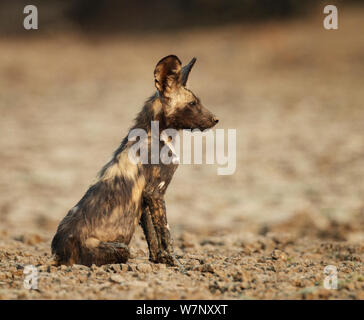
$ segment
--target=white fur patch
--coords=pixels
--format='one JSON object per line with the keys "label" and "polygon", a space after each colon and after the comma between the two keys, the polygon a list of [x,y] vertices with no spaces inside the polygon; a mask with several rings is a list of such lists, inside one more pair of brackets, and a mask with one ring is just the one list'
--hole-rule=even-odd
{"label": "white fur patch", "polygon": [[78,211],[79,207],[78,209],[78,206],[74,206],[76,207],[73,207],[70,211],[72,214]]}
{"label": "white fur patch", "polygon": [[180,159],[178,155],[174,145],[169,141],[169,137],[167,135],[165,131],[162,131],[161,136],[161,141],[164,141],[166,147],[167,146],[169,148],[172,153],[172,163],[174,164],[178,164],[180,163]]}

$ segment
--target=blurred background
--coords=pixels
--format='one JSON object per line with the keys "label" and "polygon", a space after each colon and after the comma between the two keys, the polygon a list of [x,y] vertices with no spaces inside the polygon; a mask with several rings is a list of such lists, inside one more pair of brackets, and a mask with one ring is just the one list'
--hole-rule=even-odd
{"label": "blurred background", "polygon": [[[154,92],[153,71],[158,59],[176,53],[185,64],[195,55],[198,60],[190,77],[189,86],[220,119],[218,128],[237,129],[237,169],[233,176],[218,176],[215,165],[181,165],[177,172],[167,194],[167,210],[172,231],[177,236],[185,231],[197,234],[258,232],[263,235],[282,224],[300,234],[309,234],[326,239],[359,241],[363,239],[364,181],[364,112],[363,108],[364,50],[364,8],[360,1],[238,0],[220,1],[211,0],[103,1],[88,0],[68,1],[53,0],[31,1],[38,9],[40,29],[27,31],[23,27],[23,7],[30,2],[12,0],[0,2],[0,229],[5,233],[19,234],[36,233],[50,241],[59,222],[71,207],[75,205],[121,141],[146,98]],[[325,4],[336,4],[339,11],[339,30],[325,30],[323,26]]]}

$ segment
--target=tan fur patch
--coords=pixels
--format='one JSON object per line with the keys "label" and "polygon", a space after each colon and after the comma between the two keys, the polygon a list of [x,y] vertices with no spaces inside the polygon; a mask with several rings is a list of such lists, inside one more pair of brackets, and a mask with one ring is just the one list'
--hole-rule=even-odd
{"label": "tan fur patch", "polygon": [[139,208],[138,215],[135,217],[134,222],[134,227],[135,229],[138,225],[139,224],[140,218],[142,214],[142,210],[143,209]]}
{"label": "tan fur patch", "polygon": [[153,108],[154,115],[156,115],[160,113],[162,109],[162,104],[160,100],[158,99],[156,99],[153,103],[152,109]]}
{"label": "tan fur patch", "polygon": [[138,169],[137,165],[132,163],[129,159],[128,154],[129,148],[126,148],[125,150],[118,155],[115,162],[113,163],[106,169],[104,173],[100,178],[102,180],[106,180],[122,176],[131,180],[134,180],[137,174],[138,170]]}
{"label": "tan fur patch", "polygon": [[122,210],[122,208],[118,206],[119,207],[114,208],[111,213],[107,220],[107,221],[109,224],[113,224],[117,222],[120,217]]}
{"label": "tan fur patch", "polygon": [[110,165],[105,172],[102,177],[102,180],[107,180],[112,178],[117,177],[121,175],[121,172],[118,163],[113,163],[115,164]]}
{"label": "tan fur patch", "polygon": [[171,113],[175,112],[174,108],[180,108],[184,107],[187,103],[191,102],[194,98],[193,94],[188,90],[183,87],[181,87],[177,90],[173,90],[175,91],[171,92],[170,99],[170,105],[173,109],[168,112]]}
{"label": "tan fur patch", "polygon": [[86,247],[92,249],[92,248],[96,248],[100,243],[100,240],[99,240],[95,238],[91,237],[87,239],[86,239],[85,243]]}
{"label": "tan fur patch", "polygon": [[132,190],[132,195],[130,201],[130,205],[134,203],[139,203],[141,200],[141,195],[145,185],[145,180],[144,176],[139,176],[135,182],[135,183]]}

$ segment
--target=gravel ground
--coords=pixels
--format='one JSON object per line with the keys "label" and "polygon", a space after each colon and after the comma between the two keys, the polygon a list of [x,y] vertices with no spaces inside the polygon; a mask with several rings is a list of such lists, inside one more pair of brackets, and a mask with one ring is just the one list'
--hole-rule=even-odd
{"label": "gravel ground", "polygon": [[[317,227],[301,213],[291,221],[275,225],[269,230],[264,226],[256,226],[255,232],[245,231],[244,235],[226,230],[217,232],[195,233],[177,232],[176,250],[187,272],[182,273],[176,268],[149,262],[142,232],[137,233],[133,243],[132,258],[127,264],[119,264],[87,267],[79,265],[55,267],[49,253],[49,240],[35,234],[14,239],[3,233],[0,241],[0,245],[8,248],[0,251],[1,264],[0,281],[1,286],[0,299],[364,299],[364,245],[360,243],[348,243],[343,240],[347,234],[360,231],[364,226],[363,220],[358,224],[341,227],[333,226],[323,229]],[[24,266],[30,264],[37,266],[38,272],[38,289],[30,291],[24,288]],[[338,269],[338,289],[324,289],[324,268],[330,264]],[[334,236],[342,241],[326,240]]]}

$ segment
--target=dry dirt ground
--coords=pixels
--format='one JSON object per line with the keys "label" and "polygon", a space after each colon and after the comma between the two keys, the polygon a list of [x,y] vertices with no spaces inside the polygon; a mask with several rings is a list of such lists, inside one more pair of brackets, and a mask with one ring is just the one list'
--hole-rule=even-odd
{"label": "dry dirt ground", "polygon": [[[364,10],[347,10],[341,15],[339,31],[323,30],[321,16],[301,21],[250,26],[232,26],[156,35],[122,35],[96,39],[74,34],[59,34],[42,37],[12,37],[0,39],[0,299],[312,299],[364,299],[364,85],[364,38],[362,34]],[[175,52],[184,62],[196,55],[198,60],[188,83],[201,98],[205,105],[220,117],[219,129],[237,128],[237,167],[234,175],[217,176],[217,165],[181,165],[167,192],[167,211],[176,250],[187,270],[184,275],[174,268],[148,263],[146,243],[139,228],[130,244],[133,257],[128,264],[88,268],[80,266],[53,267],[49,244],[59,222],[70,208],[75,205],[123,137],[143,102],[153,91],[153,69],[159,58]],[[29,264],[37,266],[39,271],[38,290],[25,290],[23,268]],[[324,267],[334,265],[338,272],[338,290],[324,290]]]}

